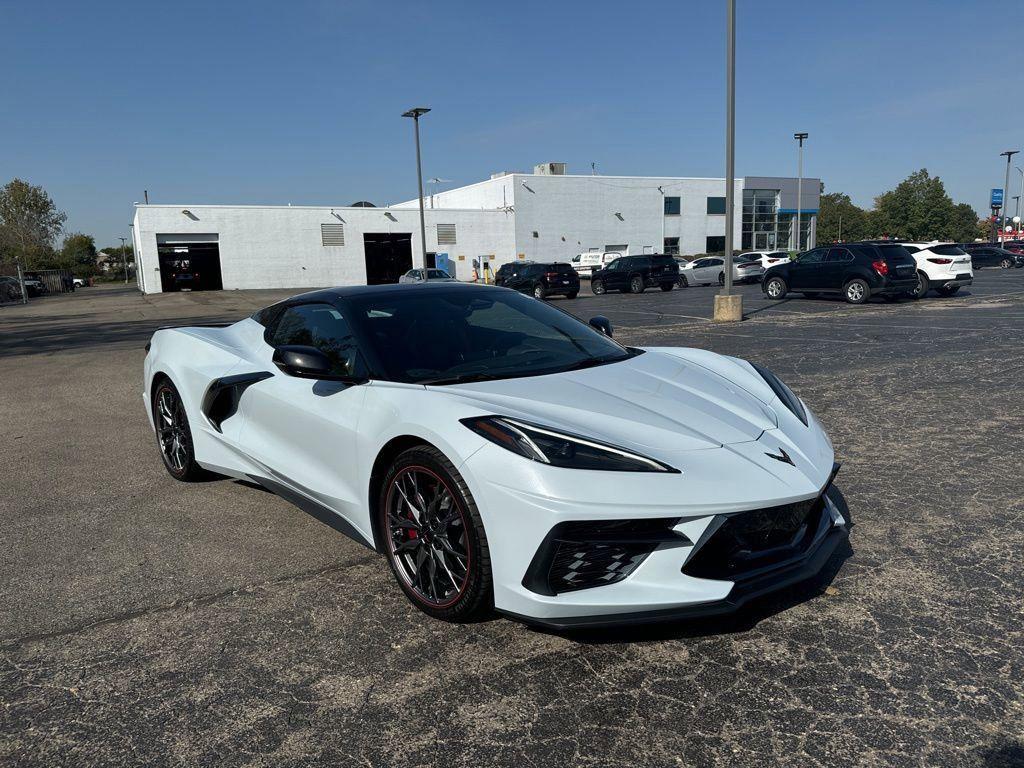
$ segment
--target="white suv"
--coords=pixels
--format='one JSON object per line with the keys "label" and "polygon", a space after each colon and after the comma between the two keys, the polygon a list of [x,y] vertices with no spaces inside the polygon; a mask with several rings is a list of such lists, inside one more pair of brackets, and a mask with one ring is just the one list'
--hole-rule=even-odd
{"label": "white suv", "polygon": [[973,281],[973,269],[970,255],[953,243],[929,242],[899,243],[912,254],[917,264],[918,286],[914,293],[914,298],[923,298],[932,288],[941,296],[947,297],[954,295],[962,285],[970,285]]}

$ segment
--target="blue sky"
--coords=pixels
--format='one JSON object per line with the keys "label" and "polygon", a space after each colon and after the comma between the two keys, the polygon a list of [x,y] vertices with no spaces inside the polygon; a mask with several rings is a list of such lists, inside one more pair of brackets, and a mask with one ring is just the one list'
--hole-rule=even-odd
{"label": "blue sky", "polygon": [[[16,176],[44,186],[69,216],[68,229],[93,233],[102,247],[127,231],[134,202],[148,189],[152,203],[345,204],[364,198],[380,204],[416,197],[412,127],[400,112],[420,103],[435,110],[423,120],[424,174],[470,184],[497,170],[528,169],[541,161],[566,161],[571,172],[637,175],[724,176],[724,0],[488,2],[219,2],[32,2],[0,0],[0,38],[5,60],[0,79],[0,184]],[[862,206],[919,167],[941,176],[954,199],[985,209],[989,188],[1003,185],[1003,149],[1024,149],[1024,99],[1007,97],[1008,83],[1024,94],[1023,24],[997,24],[984,6],[950,0],[738,3],[737,172],[741,175],[795,175],[794,130],[809,131],[804,175],[822,177],[828,191],[846,191]],[[1020,175],[1013,172],[1011,194],[1019,192]]]}

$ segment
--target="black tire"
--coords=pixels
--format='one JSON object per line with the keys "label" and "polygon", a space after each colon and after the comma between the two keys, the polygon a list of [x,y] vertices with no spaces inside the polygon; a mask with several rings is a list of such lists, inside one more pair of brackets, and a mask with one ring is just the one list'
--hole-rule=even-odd
{"label": "black tire", "polygon": [[629,288],[629,292],[635,294],[639,294],[644,292],[645,288],[644,280],[641,276],[637,275],[630,280]]}
{"label": "black tire", "polygon": [[719,285],[721,286],[725,284],[725,278],[724,271],[719,274],[718,281]]}
{"label": "black tire", "polygon": [[821,294],[816,291],[811,291],[809,292],[802,292],[803,296],[810,299],[816,298]]}
{"label": "black tire", "polygon": [[672,291],[674,287],[674,283],[660,283],[660,288],[663,292],[667,292]]}
{"label": "black tire", "polygon": [[912,298],[917,299],[924,298],[930,289],[930,282],[927,276],[922,272],[918,272],[918,285],[912,293]]}
{"label": "black tire", "polygon": [[602,279],[594,279],[591,283],[591,287],[593,295],[603,295],[605,292],[605,287]]}
{"label": "black tire", "polygon": [[1000,261],[1000,268],[1005,269],[1009,269],[1014,266],[1014,262],[1009,258],[1005,258]]}
{"label": "black tire", "polygon": [[573,291],[566,294],[566,298],[569,299],[574,299],[578,296],[578,291]]}
{"label": "black tire", "polygon": [[[377,510],[382,546],[396,580],[411,603],[431,617],[450,622],[471,621],[493,610],[493,586],[488,543],[477,506],[462,476],[445,455],[432,446],[423,445],[406,450],[396,458],[384,479]],[[414,489],[416,507],[411,503],[408,494]],[[445,508],[445,495],[450,500]]]}
{"label": "black tire", "polygon": [[956,294],[960,290],[960,286],[943,286],[936,289],[937,293],[943,297],[950,297]]}
{"label": "black tire", "polygon": [[684,288],[688,287],[689,285],[687,277],[684,274],[679,277],[678,283],[679,287]]}
{"label": "black tire", "polygon": [[545,299],[547,294],[542,284],[537,284],[534,288],[532,293],[535,298],[541,300]]}
{"label": "black tire", "polygon": [[183,482],[193,482],[208,478],[211,474],[200,467],[195,458],[191,431],[186,410],[177,388],[165,377],[154,390],[153,398],[151,403],[158,447],[165,467],[170,475],[175,479]]}
{"label": "black tire", "polygon": [[779,276],[772,276],[765,282],[764,291],[768,298],[774,300],[779,300],[784,299],[788,291],[788,287],[784,279]]}
{"label": "black tire", "polygon": [[843,289],[843,297],[848,303],[855,304],[864,304],[870,297],[870,289],[866,281],[859,278],[855,278],[847,283]]}

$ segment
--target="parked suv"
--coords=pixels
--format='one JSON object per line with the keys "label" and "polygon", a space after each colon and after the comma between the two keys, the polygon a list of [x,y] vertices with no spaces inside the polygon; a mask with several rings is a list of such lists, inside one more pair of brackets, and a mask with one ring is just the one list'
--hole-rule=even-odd
{"label": "parked suv", "polygon": [[679,269],[677,261],[670,255],[653,254],[647,255],[624,256],[614,259],[602,268],[593,270],[591,281],[592,292],[597,296],[611,290],[626,291],[633,293],[641,293],[648,287],[659,287],[664,291],[671,291],[675,286],[679,278]]}
{"label": "parked suv", "polygon": [[811,298],[821,293],[839,293],[851,304],[862,304],[875,295],[881,295],[888,300],[896,300],[901,297],[913,298],[918,284],[916,263],[913,257],[901,244],[877,244],[860,242],[816,248],[799,255],[795,261],[771,267],[765,274],[762,289],[770,299],[781,299],[789,292],[800,292]]}
{"label": "parked suv", "polygon": [[525,293],[531,293],[535,298],[542,299],[552,295],[563,295],[571,299],[577,297],[580,287],[580,278],[570,263],[518,263],[497,284]]}
{"label": "parked suv", "polygon": [[973,281],[973,272],[970,256],[963,250],[952,243],[900,243],[911,254],[917,263],[918,285],[914,295],[918,298],[924,297],[930,289],[935,289],[940,296],[952,296],[964,285],[970,285]]}

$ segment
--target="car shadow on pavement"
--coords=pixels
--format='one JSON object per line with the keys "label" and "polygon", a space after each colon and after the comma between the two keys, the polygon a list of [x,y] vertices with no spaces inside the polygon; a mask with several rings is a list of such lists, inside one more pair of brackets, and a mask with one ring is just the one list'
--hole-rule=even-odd
{"label": "car shadow on pavement", "polygon": [[[669,640],[741,633],[749,631],[765,619],[795,606],[824,596],[844,563],[855,553],[847,536],[818,575],[804,582],[751,601],[732,614],[704,619],[688,619],[680,621],[556,633],[576,642],[589,645],[623,643],[657,642]],[[841,491],[834,485],[827,491],[830,498],[845,518],[850,529],[855,526],[847,502]],[[533,628],[539,632],[551,632],[542,628]]]}

